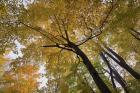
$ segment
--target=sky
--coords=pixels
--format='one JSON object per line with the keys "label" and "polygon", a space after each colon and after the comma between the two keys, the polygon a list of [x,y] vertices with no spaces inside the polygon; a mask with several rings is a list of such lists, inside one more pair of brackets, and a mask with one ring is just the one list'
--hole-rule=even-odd
{"label": "sky", "polygon": [[27,5],[27,4],[31,3],[35,0],[23,0],[23,3],[26,7]]}
{"label": "sky", "polygon": [[15,51],[10,51],[10,53],[4,56],[7,58],[11,59],[15,59],[19,57],[22,57],[23,55],[21,50],[24,48],[25,48],[25,46],[20,44],[16,39],[15,42],[14,42],[16,46],[16,49],[14,49],[18,52],[16,53],[13,52]]}
{"label": "sky", "polygon": [[[14,42],[16,46],[16,49],[14,49],[18,52],[16,53],[13,52],[15,51],[11,51],[6,55],[5,56],[5,57],[12,60],[12,59],[16,59],[16,58],[24,56],[23,55],[23,54],[21,50],[24,48],[27,48],[23,45],[19,43],[21,42],[18,42],[16,39]],[[38,73],[42,74],[41,75],[39,79],[36,81],[40,82],[39,88],[46,87],[47,79],[45,76],[42,75],[46,74],[45,67],[43,64],[41,66],[40,64],[40,68],[38,72]],[[35,0],[23,0],[23,3],[25,7],[26,7],[28,3],[31,3]]]}
{"label": "sky", "polygon": [[[23,57],[23,54],[21,50],[24,48],[27,48],[18,41],[16,39],[14,42],[16,46],[15,51],[16,49],[17,53],[14,53],[14,51],[10,51],[6,56],[5,54],[5,57],[12,60],[13,59],[15,59],[19,57]],[[38,68],[40,68],[38,72],[40,75],[40,76],[37,80],[39,83],[39,89],[43,88],[41,87],[46,87],[47,79],[44,75],[46,74],[46,71],[45,64],[40,64],[40,67]]]}

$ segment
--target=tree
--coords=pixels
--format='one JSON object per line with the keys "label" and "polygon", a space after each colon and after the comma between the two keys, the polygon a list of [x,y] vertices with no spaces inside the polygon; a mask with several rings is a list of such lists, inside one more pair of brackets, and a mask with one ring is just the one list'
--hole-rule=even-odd
{"label": "tree", "polygon": [[[128,89],[126,79],[120,75],[121,73],[117,71],[114,66],[116,63],[131,74],[135,79],[140,79],[140,74],[132,69],[127,63],[128,57],[134,51],[135,55],[135,59],[139,60],[140,58],[139,56],[140,52],[138,46],[140,46],[139,41],[139,32],[134,29],[139,27],[139,9],[140,11],[139,1],[127,0],[122,1],[116,0],[105,1],[93,0],[87,0],[83,1],[79,0],[70,0],[72,1],[64,0],[39,0],[41,1],[36,0],[25,7],[21,2],[17,0],[17,2],[2,2],[7,4],[7,6],[12,6],[11,9],[6,11],[6,15],[1,15],[2,19],[1,24],[2,32],[5,36],[5,34],[11,35],[10,39],[10,43],[12,43],[11,39],[15,38],[25,45],[27,52],[25,58],[27,60],[46,61],[47,69],[49,78],[53,78],[57,79],[50,83],[50,90],[56,89],[52,92],[57,92],[62,89],[63,90],[68,90],[62,88],[69,86],[69,82],[64,82],[64,80],[71,80],[64,77],[71,75],[70,73],[64,74],[65,70],[70,71],[69,69],[74,67],[73,62],[78,61],[83,63],[87,69],[86,73],[90,74],[95,83],[97,85],[98,89],[95,87],[90,87],[90,82],[87,81],[89,87],[94,91],[93,89],[96,88],[95,92],[99,90],[103,93],[111,93],[112,89],[112,86],[109,86],[111,82],[116,91],[117,87],[115,81],[117,81],[123,88],[128,93]],[[106,71],[102,74],[108,73],[108,75],[101,75],[99,71]],[[94,63],[95,59],[98,59],[98,63]],[[107,80],[104,79],[109,77],[110,75],[111,79]],[[105,63],[100,62],[101,57]],[[59,65],[63,65],[66,61],[66,65],[62,66]],[[112,50],[116,48],[118,49],[116,51]],[[7,15],[11,15],[11,16],[7,18]],[[82,79],[82,83],[86,79]],[[128,42],[133,42],[133,45]],[[5,33],[4,31],[9,32],[10,33]],[[80,69],[84,72],[86,70]],[[97,64],[100,65],[96,68]],[[8,39],[6,37],[6,42]],[[3,16],[5,17],[3,20]],[[2,46],[4,46],[4,42]],[[82,66],[79,67],[83,68]],[[113,63],[113,65],[110,64]],[[57,71],[60,70],[60,72]]]}

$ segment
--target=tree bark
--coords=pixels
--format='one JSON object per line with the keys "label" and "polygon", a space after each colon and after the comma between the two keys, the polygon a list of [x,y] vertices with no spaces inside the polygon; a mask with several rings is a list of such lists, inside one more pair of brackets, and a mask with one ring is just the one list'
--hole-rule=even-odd
{"label": "tree bark", "polygon": [[98,73],[95,68],[94,68],[92,64],[86,55],[79,47],[74,44],[75,43],[70,42],[69,44],[69,48],[70,47],[76,51],[74,52],[82,58],[84,64],[88,70],[90,74],[95,82],[97,86],[101,92],[102,93],[111,93],[111,92],[108,87],[100,77]]}
{"label": "tree bark", "polygon": [[130,33],[134,38],[140,41],[140,32],[136,31],[135,29],[131,28]]}
{"label": "tree bark", "polygon": [[[127,83],[125,81],[116,70],[116,69],[111,67],[111,65],[107,59],[101,51],[100,55],[104,61],[107,65],[110,70],[111,79],[113,86],[115,86],[116,89],[116,86],[114,82],[113,78],[115,78],[116,81],[122,86],[126,93],[129,93],[127,89]],[[114,73],[114,76],[113,75]]]}
{"label": "tree bark", "polygon": [[130,93],[129,92],[127,88],[127,83],[126,82],[120,75],[116,70],[117,69],[113,69],[113,73],[115,74],[115,80],[122,86],[126,93]]}
{"label": "tree bark", "polygon": [[[126,69],[135,79],[140,79],[140,74],[135,71],[129,65],[126,64],[125,60],[111,49],[110,48],[106,47],[107,49],[110,52],[109,54],[108,52],[105,51],[105,52],[108,56],[111,57],[117,64],[119,64],[122,68]],[[110,53],[112,53],[114,56],[111,55]],[[114,57],[114,56],[116,56]],[[115,57],[117,57],[115,58]],[[118,58],[116,59],[116,58]]]}
{"label": "tree bark", "polygon": [[114,89],[116,89],[116,85],[114,81],[114,77],[113,79],[114,75],[113,77],[113,71],[111,66],[109,62],[103,53],[102,51],[100,54],[100,55],[102,59],[107,65],[110,71],[110,73],[109,73],[111,77],[111,81]]}

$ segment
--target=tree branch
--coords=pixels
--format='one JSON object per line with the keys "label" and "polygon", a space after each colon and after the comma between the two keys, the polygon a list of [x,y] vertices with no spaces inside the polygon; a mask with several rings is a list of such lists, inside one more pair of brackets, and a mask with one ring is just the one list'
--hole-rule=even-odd
{"label": "tree branch", "polygon": [[63,20],[62,21],[61,19],[64,30],[66,37],[66,38],[69,43],[69,38],[67,30],[65,26],[65,24]]}
{"label": "tree branch", "polygon": [[[59,40],[59,41],[64,42],[61,40],[55,37],[57,37],[48,32],[47,32],[47,34],[45,34],[43,33],[44,30],[39,27],[38,28],[36,28],[30,25],[28,25],[20,21],[19,23],[21,23],[23,25],[35,31],[40,33],[40,34],[47,38],[51,41],[55,43],[58,43],[54,40],[53,39]],[[48,36],[49,35],[53,37],[53,39],[51,37]],[[47,34],[49,34],[47,35]],[[46,31],[45,32],[46,32]]]}
{"label": "tree branch", "polygon": [[58,48],[63,49],[74,52],[74,53],[76,52],[72,49],[66,46],[69,46],[66,44],[59,44],[61,45],[57,44],[55,45],[45,45],[40,47],[44,47],[49,48],[47,47]]}

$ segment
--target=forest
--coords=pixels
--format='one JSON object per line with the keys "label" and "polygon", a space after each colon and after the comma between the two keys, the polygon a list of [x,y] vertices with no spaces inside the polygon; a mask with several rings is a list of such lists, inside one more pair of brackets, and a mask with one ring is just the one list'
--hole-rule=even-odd
{"label": "forest", "polygon": [[0,93],[140,93],[140,0],[0,0]]}

